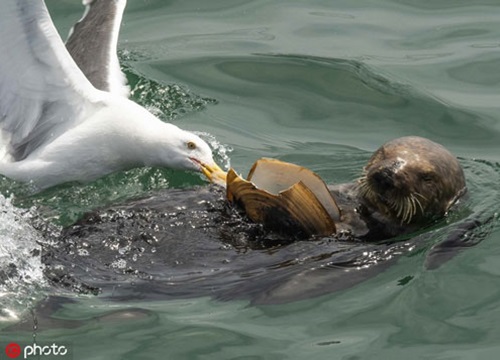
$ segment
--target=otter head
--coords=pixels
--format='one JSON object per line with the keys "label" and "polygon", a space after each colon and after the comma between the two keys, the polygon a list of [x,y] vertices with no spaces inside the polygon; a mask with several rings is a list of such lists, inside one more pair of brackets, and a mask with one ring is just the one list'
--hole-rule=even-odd
{"label": "otter head", "polygon": [[372,156],[364,169],[364,175],[359,181],[359,191],[362,198],[368,205],[393,220],[398,221],[402,224],[423,224],[433,219],[443,216],[453,204],[466,190],[465,181],[463,171],[457,159],[442,146],[427,139],[413,136],[399,138],[388,142],[381,146]]}

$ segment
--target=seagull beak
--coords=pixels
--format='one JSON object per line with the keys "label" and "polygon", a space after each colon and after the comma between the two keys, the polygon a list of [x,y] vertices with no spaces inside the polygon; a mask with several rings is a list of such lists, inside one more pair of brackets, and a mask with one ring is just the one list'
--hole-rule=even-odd
{"label": "seagull beak", "polygon": [[196,159],[192,158],[190,159],[199,165],[201,171],[211,182],[226,187],[226,181],[227,173],[220,168],[216,163],[209,164],[203,163]]}

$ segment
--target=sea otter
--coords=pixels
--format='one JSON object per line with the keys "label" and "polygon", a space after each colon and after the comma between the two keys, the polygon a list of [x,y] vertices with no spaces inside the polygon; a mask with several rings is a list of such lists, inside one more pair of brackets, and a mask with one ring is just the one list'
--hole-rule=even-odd
{"label": "sea otter", "polygon": [[330,186],[330,190],[342,209],[343,219],[338,227],[342,230],[351,233],[352,237],[364,240],[381,240],[415,231],[444,216],[460,197],[466,193],[466,185],[463,171],[456,157],[442,146],[428,139],[415,136],[408,136],[392,140],[382,145],[371,157],[363,170],[363,175],[354,183],[337,186]]}

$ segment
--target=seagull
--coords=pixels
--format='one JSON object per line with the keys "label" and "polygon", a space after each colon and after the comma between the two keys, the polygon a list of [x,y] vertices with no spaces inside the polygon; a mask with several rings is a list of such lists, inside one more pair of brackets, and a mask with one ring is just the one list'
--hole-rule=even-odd
{"label": "seagull", "polygon": [[[159,119],[127,97],[125,79],[119,68],[116,46],[122,14],[126,0],[83,0],[88,9],[82,20],[76,25],[67,45],[77,62],[71,56],[55,28],[43,0],[0,0],[0,174],[15,180],[32,183],[39,191],[66,182],[88,182],[114,172],[144,166],[164,167],[201,172],[213,182],[224,185],[226,174],[214,161],[210,147],[198,136]],[[105,3],[114,3],[107,8],[109,18],[102,12],[93,11]],[[98,25],[102,21],[102,31],[96,33],[86,26]],[[90,36],[94,41],[78,51],[78,42],[89,41]]]}

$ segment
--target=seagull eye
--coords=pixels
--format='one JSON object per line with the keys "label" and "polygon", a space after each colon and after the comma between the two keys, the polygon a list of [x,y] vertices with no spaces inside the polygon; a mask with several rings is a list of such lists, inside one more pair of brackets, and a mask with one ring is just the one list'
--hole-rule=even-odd
{"label": "seagull eye", "polygon": [[187,142],[187,145],[188,149],[193,150],[197,148],[195,147],[197,147],[195,143],[191,141]]}

